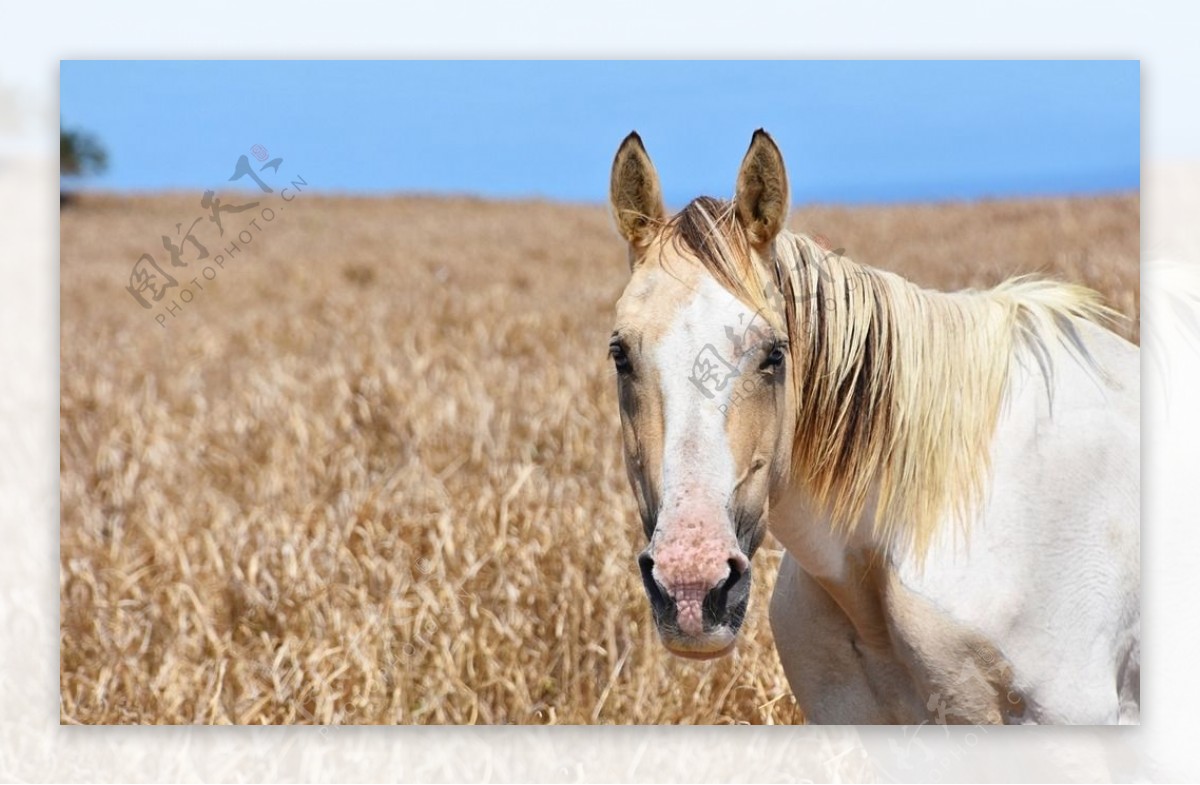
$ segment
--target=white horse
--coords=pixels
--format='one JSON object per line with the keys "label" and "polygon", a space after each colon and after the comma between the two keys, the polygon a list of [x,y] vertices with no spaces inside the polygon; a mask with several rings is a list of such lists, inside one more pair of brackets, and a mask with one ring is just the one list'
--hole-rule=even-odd
{"label": "white horse", "polygon": [[1015,279],[988,291],[940,293],[827,252],[808,238],[783,230],[790,200],[782,155],[762,130],[754,134],[730,204],[703,196],[668,218],[654,168],[636,132],[625,139],[614,160],[610,197],[620,232],[628,243],[632,275],[620,300],[610,349],[616,367],[627,467],[649,545],[638,559],[660,636],[671,652],[692,657],[716,657],[732,649],[747,606],[751,557],[769,528],[786,550],[769,612],[778,652],[796,699],[810,721],[820,723],[1105,723],[1139,721],[1139,357],[1137,348],[1095,323],[1109,314],[1089,289],[1042,280]]}

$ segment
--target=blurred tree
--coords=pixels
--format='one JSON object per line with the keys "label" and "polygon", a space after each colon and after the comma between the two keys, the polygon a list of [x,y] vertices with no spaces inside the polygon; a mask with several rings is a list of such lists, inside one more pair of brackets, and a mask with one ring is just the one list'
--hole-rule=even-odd
{"label": "blurred tree", "polygon": [[[64,129],[60,128],[60,177],[78,178],[91,174],[103,173],[107,165],[107,153],[95,136],[85,131]],[[71,201],[71,196],[65,190],[60,188],[60,204],[64,205]]]}
{"label": "blurred tree", "polygon": [[60,133],[60,171],[62,175],[77,176],[103,172],[107,165],[107,153],[94,136],[84,131],[62,129]]}

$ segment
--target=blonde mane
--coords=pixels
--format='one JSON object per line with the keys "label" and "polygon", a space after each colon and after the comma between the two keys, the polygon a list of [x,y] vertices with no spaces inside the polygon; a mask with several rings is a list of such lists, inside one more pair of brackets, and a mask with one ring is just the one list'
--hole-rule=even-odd
{"label": "blonde mane", "polygon": [[1014,278],[988,290],[948,293],[923,289],[895,274],[860,265],[838,253],[828,252],[807,236],[784,231],[774,240],[770,258],[751,253],[749,241],[728,203],[702,196],[665,224],[670,238],[688,250],[721,284],[787,334],[797,405],[791,470],[815,501],[827,510],[836,528],[846,533],[869,512],[874,539],[908,549],[919,559],[925,553],[939,522],[950,516],[965,527],[982,499],[989,470],[989,448],[1008,387],[1012,364],[1026,356],[1034,359],[1052,390],[1051,341],[1062,341],[1077,358],[1091,361],[1074,327],[1077,319],[1100,321],[1114,316],[1095,292],[1080,286],[1029,277]]}

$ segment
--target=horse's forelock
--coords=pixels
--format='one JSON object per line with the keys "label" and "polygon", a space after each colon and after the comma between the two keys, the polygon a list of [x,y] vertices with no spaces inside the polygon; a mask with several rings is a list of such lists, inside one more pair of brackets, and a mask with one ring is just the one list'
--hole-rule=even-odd
{"label": "horse's forelock", "polygon": [[762,269],[754,254],[746,230],[737,218],[734,203],[707,196],[702,196],[693,200],[666,223],[663,230],[665,239],[675,250],[695,259],[722,286],[778,327],[785,328],[784,298],[780,297],[784,282],[781,272]]}

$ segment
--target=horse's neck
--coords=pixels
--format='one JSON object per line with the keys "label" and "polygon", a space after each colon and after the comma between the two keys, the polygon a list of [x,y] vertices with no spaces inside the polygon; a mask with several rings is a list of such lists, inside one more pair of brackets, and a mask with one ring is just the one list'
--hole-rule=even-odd
{"label": "horse's neck", "polygon": [[870,526],[865,519],[847,535],[840,534],[828,517],[801,489],[792,487],[770,511],[770,530],[792,557],[835,601],[854,627],[860,639],[876,646],[884,646],[887,626],[883,590],[887,583],[885,571],[891,569],[885,545],[871,541]]}
{"label": "horse's neck", "polygon": [[1011,309],[999,298],[987,293],[947,293],[924,290],[898,276],[821,251],[810,239],[798,237],[776,247],[777,255],[794,274],[797,315],[793,329],[809,329],[796,344],[799,349],[796,366],[797,401],[792,463],[800,469],[814,497],[834,513],[833,530],[847,532],[859,521],[874,491],[879,515],[871,517],[877,539],[920,553],[926,550],[942,518],[965,515],[980,498],[988,446],[1002,397],[1013,338]]}
{"label": "horse's neck", "polygon": [[[947,404],[957,396],[998,401],[1002,375],[980,366],[980,354],[991,348],[988,341],[1003,338],[996,324],[1001,312],[975,293],[952,294],[921,289],[896,274],[852,262],[838,251],[826,251],[805,235],[785,234],[775,252],[788,269],[796,271],[798,318],[817,319],[820,326],[806,341],[814,348],[795,372],[836,380],[827,387],[808,381],[806,396],[792,412],[794,445],[822,445],[818,450],[793,450],[793,481],[780,500],[788,512],[772,507],[772,531],[813,578],[839,580],[856,572],[851,561],[897,561],[923,552],[936,528],[976,491],[974,467],[984,461],[992,423],[986,412]],[[847,387],[846,380],[862,381],[873,373],[882,382]],[[851,432],[845,424],[866,418],[870,425]],[[847,489],[856,493],[856,503],[830,507],[848,496]],[[930,432],[953,435],[953,442],[930,439]],[[834,415],[852,409],[854,417]],[[809,493],[812,473],[819,475]],[[863,315],[850,317],[856,307]],[[834,413],[821,416],[822,407]]]}

